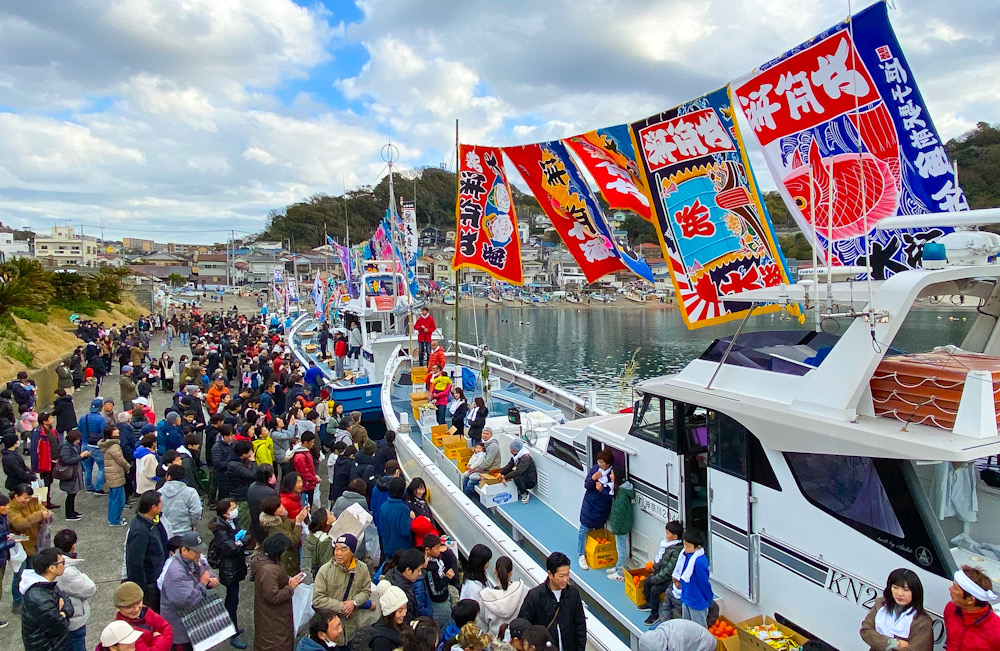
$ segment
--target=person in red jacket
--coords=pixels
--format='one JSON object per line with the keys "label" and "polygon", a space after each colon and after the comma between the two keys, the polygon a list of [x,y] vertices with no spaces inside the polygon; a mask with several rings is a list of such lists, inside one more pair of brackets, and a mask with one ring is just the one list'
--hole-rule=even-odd
{"label": "person in red jacket", "polygon": [[989,576],[979,569],[964,564],[955,574],[953,583],[949,590],[951,601],[944,609],[944,618],[947,637],[946,642],[946,651],[1000,651],[1000,616],[993,612],[990,602],[994,602],[999,598],[992,590],[992,582]]}
{"label": "person in red jacket", "polygon": [[302,436],[299,444],[292,449],[292,462],[294,471],[300,474],[303,482],[302,491],[306,494],[308,502],[312,506],[314,489],[321,483],[315,471],[315,460],[312,453],[312,449],[316,442],[316,433],[307,431]]}
{"label": "person in red jacket", "polygon": [[435,365],[439,366],[442,371],[445,369],[447,361],[445,352],[436,339],[432,339],[430,346],[430,352],[428,356],[428,361],[427,368],[429,373]]}
{"label": "person in red jacket", "polygon": [[426,360],[429,356],[431,352],[431,340],[436,327],[436,323],[434,319],[430,314],[428,306],[421,307],[421,315],[414,321],[414,329],[417,334],[419,353],[419,366],[424,366]]}
{"label": "person in red jacket", "polygon": [[51,501],[52,497],[51,487],[53,482],[52,472],[53,468],[53,460],[59,458],[60,450],[60,439],[55,427],[55,420],[54,415],[42,412],[39,416],[39,431],[37,453],[38,474],[43,480],[47,490],[45,508],[50,510],[60,508]]}
{"label": "person in red jacket", "polygon": [[[135,651],[170,651],[173,645],[173,634],[170,624],[162,617],[150,608],[142,604],[143,592],[141,587],[133,582],[126,581],[117,587],[114,593],[114,604],[117,612],[115,619],[119,621],[125,621],[138,631],[142,631],[142,635],[135,644]],[[98,646],[98,651],[103,651],[102,647]]]}
{"label": "person in red jacket", "polygon": [[297,472],[289,472],[282,477],[279,496],[282,504],[288,513],[290,519],[296,519],[299,513],[304,507],[302,501],[302,494],[304,487],[304,482],[301,475]]}

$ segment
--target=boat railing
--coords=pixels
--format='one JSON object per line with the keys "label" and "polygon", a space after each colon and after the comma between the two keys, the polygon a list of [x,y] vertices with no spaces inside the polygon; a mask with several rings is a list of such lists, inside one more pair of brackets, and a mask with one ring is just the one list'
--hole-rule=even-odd
{"label": "boat railing", "polygon": [[466,353],[472,356],[480,359],[484,356],[495,360],[502,363],[506,362],[509,367],[518,370],[523,363],[522,360],[498,353],[483,347],[461,341],[449,340],[453,346],[457,344],[460,353]]}
{"label": "boat railing", "polygon": [[[396,447],[401,468],[408,479],[419,476],[426,482],[428,493],[436,497],[430,501],[432,513],[458,545],[460,551],[467,555],[476,544],[484,544],[491,549],[494,558],[505,555],[512,560],[513,578],[521,580],[528,586],[540,585],[547,577],[545,569],[475,503],[460,491],[453,480],[424,453],[418,441],[420,433],[412,434],[410,428],[402,431],[392,403],[392,391],[400,376],[412,363],[412,358],[404,354],[401,344],[394,351],[386,368],[380,396],[386,428],[397,432]],[[586,611],[587,637],[587,651],[628,651],[630,646],[618,638],[588,607]],[[637,640],[633,637],[631,647],[637,648]]]}

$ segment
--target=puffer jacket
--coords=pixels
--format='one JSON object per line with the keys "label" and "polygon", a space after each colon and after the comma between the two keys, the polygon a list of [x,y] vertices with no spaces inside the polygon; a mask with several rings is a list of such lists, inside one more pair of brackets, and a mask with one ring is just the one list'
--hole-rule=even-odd
{"label": "puffer jacket", "polygon": [[72,397],[71,395],[56,397],[53,403],[53,410],[56,420],[56,428],[60,433],[64,433],[76,427],[78,422]]}
{"label": "puffer jacket", "polygon": [[125,459],[119,439],[104,439],[97,445],[104,455],[105,477],[108,488],[113,488],[125,486],[127,474],[130,468],[129,462]]}
{"label": "puffer jacket", "polygon": [[630,533],[634,522],[634,514],[635,490],[630,482],[626,481],[616,488],[607,524],[609,531],[615,535],[626,535]]}
{"label": "puffer jacket", "polygon": [[612,497],[607,486],[601,490],[597,490],[597,483],[592,477],[600,468],[596,464],[588,472],[584,481],[585,493],[581,507],[580,518],[580,524],[591,529],[598,529],[604,527],[610,514],[612,502]]}
{"label": "puffer jacket", "polygon": [[499,635],[500,625],[508,624],[515,619],[528,592],[527,586],[522,581],[512,581],[506,590],[500,588],[484,587],[480,593],[480,597],[485,613],[484,619],[488,625],[489,633],[495,637]]}
{"label": "puffer jacket", "polygon": [[63,574],[56,579],[56,583],[61,593],[71,601],[74,613],[70,622],[70,630],[75,631],[87,624],[91,613],[90,600],[96,595],[97,589],[96,585],[92,579],[79,569],[78,565],[84,561],[64,556],[65,562],[65,569]]}
{"label": "puffer jacket", "polygon": [[[63,651],[70,647],[67,639],[71,620],[74,614],[73,606],[70,599],[61,594],[55,582],[49,582],[32,571],[26,570],[22,577],[21,586],[25,587],[27,577],[29,586],[24,590],[21,617],[21,635],[25,651]],[[63,608],[59,608],[59,599],[63,599]]]}
{"label": "puffer jacket", "polygon": [[254,461],[246,462],[240,459],[232,459],[227,463],[226,475],[226,479],[229,491],[229,495],[234,501],[241,502],[247,501],[247,493],[250,486],[256,479],[257,465]]}
{"label": "puffer jacket", "polygon": [[262,512],[259,517],[261,526],[267,536],[276,533],[280,533],[290,540],[292,544],[284,552],[281,557],[281,563],[289,577],[296,575],[300,570],[300,562],[298,549],[301,545],[301,530],[297,524],[289,518],[281,516],[273,516]]}
{"label": "puffer jacket", "polygon": [[101,413],[103,405],[103,400],[99,398],[92,400],[89,413],[80,418],[77,427],[83,436],[82,442],[91,445],[97,445],[103,437],[103,434],[107,421]]}
{"label": "puffer jacket", "polygon": [[652,584],[657,584],[666,582],[672,580],[672,575],[676,565],[678,557],[683,549],[683,543],[678,539],[665,549],[659,561],[653,564],[652,573],[646,580]]}
{"label": "puffer jacket", "polygon": [[182,481],[171,480],[166,482],[160,490],[163,506],[161,518],[166,524],[173,535],[195,530],[202,517],[202,504],[197,492]]}
{"label": "puffer jacket", "polygon": [[171,626],[173,632],[175,645],[188,643],[190,639],[187,630],[182,623],[182,611],[195,607],[205,599],[208,589],[199,579],[209,568],[203,558],[193,563],[185,561],[178,551],[167,561],[169,565],[164,569],[161,585],[161,614]]}
{"label": "puffer jacket", "polygon": [[231,523],[220,517],[216,517],[208,527],[213,534],[210,546],[212,553],[217,560],[217,567],[220,583],[225,586],[234,586],[247,577],[247,564],[245,556],[243,543],[235,540],[237,529]]}
{"label": "puffer jacket", "polygon": [[43,522],[45,521],[44,508],[37,498],[32,497],[27,503],[23,505],[12,498],[9,503],[8,522],[11,533],[27,536],[29,540],[22,542],[25,553],[30,557],[36,553],[38,536]]}

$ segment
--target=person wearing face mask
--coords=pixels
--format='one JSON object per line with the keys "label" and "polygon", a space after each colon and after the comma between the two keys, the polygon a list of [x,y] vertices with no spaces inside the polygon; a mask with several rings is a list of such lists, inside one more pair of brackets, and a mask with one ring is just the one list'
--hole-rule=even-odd
{"label": "person wearing face mask", "polygon": [[237,523],[238,507],[231,498],[223,498],[217,503],[216,510],[217,518],[208,526],[214,537],[209,545],[208,560],[218,570],[220,583],[226,587],[225,607],[229,613],[237,634],[230,640],[230,644],[237,649],[244,649],[248,645],[239,637],[244,631],[238,627],[237,613],[239,604],[239,595],[240,583],[247,577],[247,566],[244,552],[245,548],[244,541],[247,532],[240,529]]}
{"label": "person wearing face mask", "polygon": [[309,636],[301,640],[296,648],[296,651],[322,651],[337,648],[339,639],[343,630],[343,626],[340,616],[332,610],[318,609],[310,620],[309,625]]}
{"label": "person wearing face mask", "polygon": [[177,549],[167,561],[157,583],[161,593],[161,614],[170,624],[174,634],[175,651],[192,651],[192,646],[187,629],[182,619],[182,614],[196,607],[206,598],[207,591],[219,584],[219,579],[212,574],[206,561],[202,555],[208,550],[197,531],[188,531],[170,539],[170,546]]}
{"label": "person wearing face mask", "polygon": [[256,470],[256,481],[247,489],[247,506],[249,518],[249,530],[252,541],[261,542],[266,536],[259,518],[261,512],[260,505],[262,500],[267,497],[279,497],[276,487],[276,479],[273,467],[269,464],[259,464]]}

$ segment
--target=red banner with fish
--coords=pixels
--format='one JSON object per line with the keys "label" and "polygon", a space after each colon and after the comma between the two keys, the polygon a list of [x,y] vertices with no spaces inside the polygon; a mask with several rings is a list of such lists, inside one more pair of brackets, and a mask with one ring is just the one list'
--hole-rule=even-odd
{"label": "red banner with fish", "polygon": [[816,236],[821,248],[831,252],[833,265],[870,265],[877,279],[918,265],[923,243],[951,231],[946,228],[877,231],[876,223],[884,217],[969,209],[967,202],[890,25],[884,3],[878,3],[763,66],[745,78],[730,84],[735,103],[764,151],[766,162],[790,211],[808,237]]}
{"label": "red banner with fish", "polygon": [[518,285],[523,285],[523,276],[516,216],[502,162],[500,148],[469,145],[460,145],[459,158],[456,246],[453,264],[454,269],[470,266],[481,269],[491,274],[494,278]]}

